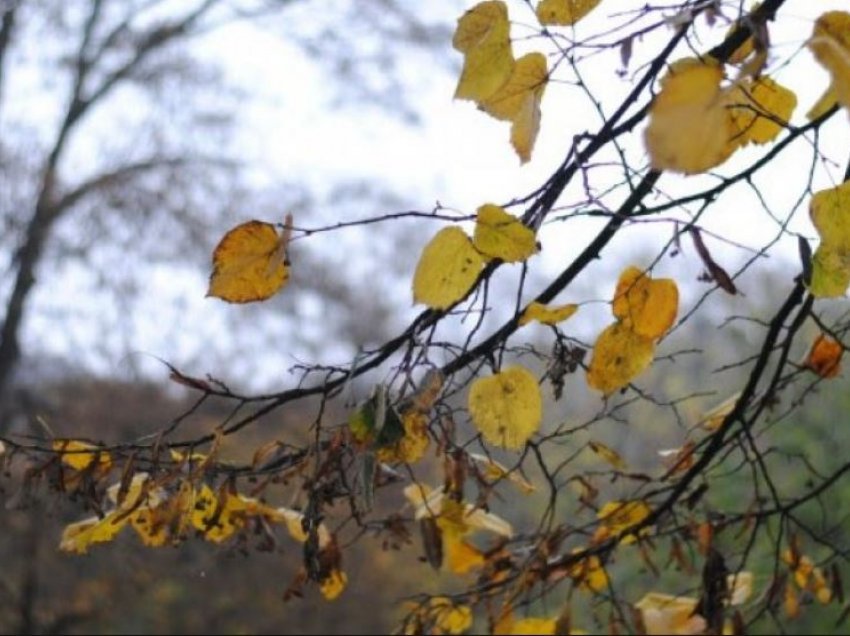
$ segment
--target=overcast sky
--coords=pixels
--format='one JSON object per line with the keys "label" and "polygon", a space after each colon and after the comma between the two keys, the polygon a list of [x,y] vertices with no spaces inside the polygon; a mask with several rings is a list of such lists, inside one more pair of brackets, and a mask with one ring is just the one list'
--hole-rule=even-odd
{"label": "overcast sky", "polygon": [[[446,43],[446,51],[425,53],[406,47],[396,48],[406,102],[419,118],[415,124],[374,104],[339,99],[347,92],[323,64],[277,32],[274,24],[241,23],[217,30],[196,43],[198,55],[223,66],[227,77],[246,93],[238,111],[237,153],[251,166],[251,180],[259,188],[272,188],[281,183],[298,183],[318,195],[351,180],[371,181],[402,195],[412,208],[428,211],[436,202],[470,215],[484,202],[503,203],[536,189],[561,161],[574,135],[599,128],[599,118],[565,72],[546,91],[541,129],[531,162],[521,166],[509,143],[509,124],[488,118],[470,103],[451,100],[462,58]],[[156,270],[149,277],[147,294],[161,299],[157,322],[128,320],[132,350],[163,357],[180,366],[181,360],[192,360],[193,372],[218,372],[204,366],[210,343],[192,338],[193,325],[227,330],[226,315],[244,310],[205,297],[208,271]],[[827,85],[827,76],[802,47],[818,14],[831,8],[847,8],[846,0],[788,1],[782,12],[783,20],[772,28],[771,75],[797,93],[799,101],[792,123],[805,123],[804,114]],[[591,57],[582,67],[587,85],[610,113],[631,86],[634,75],[670,33],[662,29],[633,43],[633,58],[625,74],[616,48]],[[613,276],[637,254],[652,257],[672,232],[669,222],[630,230],[622,242],[613,244],[604,265],[588,271],[577,289],[605,298],[613,286]],[[741,245],[757,249],[775,228],[750,191],[724,200],[706,221],[706,227]],[[759,183],[761,193],[780,217],[789,213],[789,202],[803,191],[810,158],[801,142],[797,151],[784,154],[769,180]],[[531,262],[541,275],[560,270],[599,224],[567,223],[541,234],[544,251]],[[351,259],[367,259],[384,234],[375,226],[316,235],[295,248],[338,256],[341,249],[352,251]],[[70,355],[68,339],[48,337],[55,326],[46,299],[58,290],[49,285],[39,292],[41,312],[31,321],[27,334],[40,336],[39,346],[60,355]],[[605,29],[624,20],[627,10],[645,3],[608,0],[576,28],[577,37]],[[298,335],[281,331],[281,349],[271,353],[270,375],[254,374],[251,384],[265,385],[280,378],[279,368],[308,353],[298,348]],[[844,162],[850,138],[846,115],[841,113],[825,127],[822,142],[825,155]],[[546,45],[540,38],[527,40],[533,17],[522,2],[508,2],[518,52]],[[399,254],[397,267],[412,274],[420,248],[439,227],[425,221],[407,224],[419,247]],[[452,27],[465,2],[416,3],[418,12]],[[386,287],[394,297],[399,326],[416,315],[404,280]],[[697,277],[699,264],[693,259],[659,263],[659,274]],[[660,186],[669,193],[691,191],[701,177],[663,176]],[[82,342],[91,337],[90,317],[84,311],[63,323]],[[797,246],[788,238],[773,253],[771,267],[789,267]],[[308,1],[288,16],[288,24],[309,25],[317,3]],[[739,263],[748,251],[713,241],[716,257]],[[717,171],[728,174],[759,155],[759,150],[744,150]],[[639,131],[627,141],[635,166],[645,165]],[[185,325],[186,339],[164,341],[162,325]],[[696,44],[704,50],[720,41],[726,28],[699,30],[709,38]],[[844,165],[817,172],[815,186],[828,187]],[[791,228],[814,238],[805,210],[795,215]],[[597,330],[592,312],[575,327],[582,336],[592,339]],[[364,217],[396,210],[365,206],[359,210],[346,209],[344,214]],[[100,371],[120,371],[126,359],[99,359]],[[341,220],[334,210],[325,210],[308,224]],[[561,202],[566,206],[581,194],[580,185]],[[232,225],[256,217],[250,209]],[[73,283],[63,279],[59,285],[75,294]],[[588,300],[567,293],[562,302]],[[601,192],[606,184],[595,181],[591,187]],[[609,200],[612,205],[623,198],[620,193]],[[329,356],[351,353],[337,350]]]}

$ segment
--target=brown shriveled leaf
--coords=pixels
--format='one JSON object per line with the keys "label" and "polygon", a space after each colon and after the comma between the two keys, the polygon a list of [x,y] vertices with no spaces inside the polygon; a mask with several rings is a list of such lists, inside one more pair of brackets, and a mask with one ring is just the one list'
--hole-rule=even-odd
{"label": "brown shriveled leaf", "polygon": [[688,174],[702,173],[724,162],[734,150],[728,142],[734,135],[734,126],[723,105],[723,93],[720,87],[723,76],[723,66],[709,59],[686,58],[673,63],[661,83],[661,90],[652,103],[649,124],[645,132],[645,140],[653,168],[660,170],[671,170]]}
{"label": "brown shriveled leaf", "polygon": [[732,295],[736,294],[737,290],[729,274],[713,260],[702,238],[698,228],[692,227],[689,232],[693,240],[696,249],[708,272],[710,279],[717,283],[723,290]]}

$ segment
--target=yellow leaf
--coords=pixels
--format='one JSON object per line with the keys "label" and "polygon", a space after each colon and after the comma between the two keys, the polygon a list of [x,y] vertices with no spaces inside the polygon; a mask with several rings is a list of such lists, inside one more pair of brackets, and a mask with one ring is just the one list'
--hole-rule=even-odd
{"label": "yellow leaf", "polygon": [[822,243],[843,248],[850,252],[850,181],[847,181],[836,187],[819,191],[814,194],[810,202],[810,214],[812,221],[821,237]]}
{"label": "yellow leaf", "polygon": [[455,574],[465,574],[474,569],[482,567],[485,562],[484,555],[476,548],[464,540],[456,533],[447,532],[443,534],[443,546],[445,553],[445,565]]}
{"label": "yellow leaf", "polygon": [[520,449],[539,428],[542,420],[542,398],[537,380],[526,368],[517,365],[509,367],[498,373],[491,376],[475,380],[470,389],[468,403],[470,415],[475,425],[489,443],[510,449]]}
{"label": "yellow leaf", "polygon": [[[592,555],[571,566],[568,571],[568,575],[573,579],[580,589],[597,593],[602,593],[609,587],[609,580],[606,572],[602,565],[598,556]],[[573,553],[580,552],[583,548],[574,548]]]}
{"label": "yellow leaf", "polygon": [[513,621],[510,630],[506,633],[512,636],[531,636],[537,634],[544,636],[553,635],[556,633],[557,620],[549,618],[528,617]]}
{"label": "yellow leaf", "polygon": [[655,347],[653,340],[636,333],[621,322],[616,322],[605,329],[596,341],[587,375],[587,379],[589,386],[608,395],[627,385],[630,381],[649,367],[652,361]]}
{"label": "yellow leaf", "polygon": [[722,66],[716,61],[687,58],[673,63],[661,83],[661,90],[651,105],[649,124],[645,132],[645,141],[653,168],[660,170],[671,170],[688,174],[704,172],[726,160],[734,149],[728,142],[734,135],[734,126],[724,107],[724,93],[719,86],[723,76]]}
{"label": "yellow leaf", "polygon": [[784,87],[768,77],[761,77],[754,80],[749,78],[734,85],[729,91],[727,97],[728,113],[733,123],[734,131],[733,143],[739,147],[748,143],[765,144],[776,138],[790,119],[797,104],[797,98],[794,92]]}
{"label": "yellow leaf", "polygon": [[837,96],[832,85],[830,85],[806,114],[806,118],[811,121],[819,118],[834,107],[837,103]]}
{"label": "yellow leaf", "polygon": [[664,335],[674,322],[678,311],[678,290],[675,282],[671,279],[652,279],[636,267],[630,266],[622,272],[618,281],[613,302],[613,313],[622,323],[637,334],[646,338],[657,339]]}
{"label": "yellow leaf", "polygon": [[727,578],[727,587],[729,591],[729,605],[734,606],[742,605],[752,596],[753,576],[752,572],[746,571],[742,571],[735,574],[730,574]]}
{"label": "yellow leaf", "polygon": [[332,569],[328,576],[320,581],[320,591],[326,600],[331,601],[335,600],[346,588],[348,580],[346,573],[336,569]]}
{"label": "yellow leaf", "polygon": [[226,493],[220,498],[205,483],[197,494],[195,502],[195,509],[192,516],[192,523],[204,536],[207,540],[217,543],[223,542],[244,526],[248,504],[246,500],[239,496]]}
{"label": "yellow leaf", "polygon": [[704,634],[708,624],[703,617],[695,613],[698,603],[697,599],[688,597],[680,597],[654,592],[649,592],[636,603],[635,607],[640,611],[647,635],[685,635]]}
{"label": "yellow leaf", "polygon": [[817,19],[808,45],[818,62],[827,69],[832,79],[832,88],[838,102],[850,110],[850,13],[843,11],[830,11],[823,14]]}
{"label": "yellow leaf", "polygon": [[813,258],[810,290],[815,297],[835,297],[844,295],[850,280],[850,180],[836,187],[820,191],[814,194],[810,203],[810,216],[821,238],[821,243]]}
{"label": "yellow leaf", "polygon": [[720,427],[725,419],[734,409],[740,396],[740,392],[732,395],[724,401],[713,407],[702,416],[699,424],[710,431],[715,431]]}
{"label": "yellow leaf", "polygon": [[457,605],[447,597],[433,597],[430,602],[430,611],[434,617],[435,625],[442,633],[457,635],[465,632],[472,626],[472,611],[467,605]]}
{"label": "yellow leaf", "polygon": [[474,247],[487,257],[500,259],[506,262],[521,262],[536,252],[536,239],[534,233],[518,219],[508,213],[501,207],[491,204],[486,204],[478,208],[477,217],[473,238]]}
{"label": "yellow leaf", "polygon": [[515,63],[510,41],[508,14],[506,4],[499,0],[492,0],[479,3],[461,17],[453,37],[453,47],[464,54],[464,65],[454,98],[482,102],[495,93],[510,77]]}
{"label": "yellow leaf", "polygon": [[571,317],[578,309],[578,305],[572,304],[568,304],[551,307],[535,301],[529,304],[523,311],[519,319],[519,325],[522,326],[530,322],[535,321],[548,325],[554,325],[564,321]]}
{"label": "yellow leaf", "polygon": [[111,468],[112,462],[109,453],[98,450],[98,446],[76,440],[55,440],[52,444],[53,450],[64,452],[61,456],[61,462],[76,470],[81,471],[85,470],[97,462],[97,470],[105,472]]}
{"label": "yellow leaf", "polygon": [[128,522],[128,517],[119,511],[114,511],[102,518],[95,516],[66,526],[63,532],[59,548],[63,551],[84,554],[92,544],[112,541]]}
{"label": "yellow leaf", "polygon": [[620,455],[612,449],[600,442],[592,440],[588,444],[592,451],[600,457],[609,463],[615,468],[621,470],[626,470],[626,464]]}
{"label": "yellow leaf", "polygon": [[424,304],[433,309],[445,309],[466,296],[482,269],[484,260],[467,235],[458,227],[453,226],[441,229],[425,247],[416,268],[413,283],[413,292],[414,302]]}
{"label": "yellow leaf", "polygon": [[541,116],[540,105],[548,80],[548,71],[546,58],[543,54],[535,52],[527,54],[518,60],[509,79],[500,89],[480,104],[481,108],[496,118],[512,122],[511,135],[511,142],[522,163],[529,161],[539,129]]}
{"label": "yellow leaf", "polygon": [[805,360],[804,365],[823,378],[834,378],[839,374],[841,369],[840,362],[843,352],[843,346],[837,341],[825,334],[821,333],[817,337],[813,343]]}
{"label": "yellow leaf", "polygon": [[820,298],[832,298],[844,296],[850,283],[850,252],[840,247],[822,243],[815,252],[812,261],[812,277],[809,289],[813,296]]}
{"label": "yellow leaf", "polygon": [[281,255],[281,240],[273,224],[254,220],[240,225],[227,232],[215,249],[213,255],[213,270],[207,295],[220,298],[228,302],[241,303],[265,300],[273,295],[283,287],[289,278],[289,269]]}
{"label": "yellow leaf", "polygon": [[576,23],[590,12],[599,4],[601,0],[541,0],[538,4],[536,11],[539,20],[542,25],[572,25]]}
{"label": "yellow leaf", "polygon": [[410,411],[401,416],[404,429],[404,436],[396,442],[387,447],[378,449],[376,456],[379,461],[386,463],[400,462],[411,463],[417,462],[424,457],[430,443],[427,431],[428,416],[418,411]]}
{"label": "yellow leaf", "polygon": [[[645,502],[637,500],[624,502],[618,501],[609,501],[598,511],[597,516],[603,526],[613,535],[631,529],[650,515],[651,510]],[[623,537],[621,542],[625,544],[635,543],[636,539],[633,533]],[[638,531],[641,536],[648,534],[651,529],[647,527]]]}
{"label": "yellow leaf", "polygon": [[509,470],[499,463],[483,455],[473,453],[469,453],[468,458],[478,465],[482,472],[482,476],[486,479],[492,482],[498,481],[506,479],[512,482],[525,494],[529,494],[537,488],[522,476],[518,470],[507,471]]}

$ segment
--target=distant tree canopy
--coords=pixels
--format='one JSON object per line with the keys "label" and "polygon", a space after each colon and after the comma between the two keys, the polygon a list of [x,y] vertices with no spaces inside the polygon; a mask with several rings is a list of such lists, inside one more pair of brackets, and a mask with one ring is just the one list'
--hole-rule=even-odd
{"label": "distant tree canopy", "polygon": [[[297,575],[279,583],[285,601],[316,590],[330,602],[359,585],[345,570],[346,553],[358,542],[372,549],[414,550],[421,558],[421,590],[402,603],[401,633],[739,633],[787,630],[814,615],[821,629],[837,629],[849,612],[842,586],[850,540],[848,503],[840,496],[850,467],[844,435],[812,440],[821,395],[837,389],[850,318],[845,302],[850,279],[850,161],[833,155],[828,137],[848,139],[850,99],[850,12],[811,9],[805,35],[783,0],[767,0],[746,10],[741,3],[698,0],[670,6],[570,0],[488,0],[471,7],[458,20],[452,44],[463,60],[454,98],[473,102],[484,116],[510,123],[509,141],[521,164],[532,162],[543,143],[563,143],[560,162],[537,190],[463,212],[444,205],[307,227],[293,214],[261,220],[247,218],[224,235],[213,252],[208,302],[251,303],[282,293],[310,245],[350,232],[408,222],[427,235],[411,278],[413,303],[424,307],[404,330],[342,364],[304,363],[292,369],[294,382],[264,394],[242,394],[211,375],[193,376],[169,359],[170,379],[196,397],[192,406],[140,437],[109,443],[79,437],[5,436],[2,455],[8,472],[31,492],[44,487],[76,499],[90,514],[65,527],[58,549],[79,556],[129,533],[151,549],[194,541],[272,551],[280,541],[301,546]],[[569,99],[599,120],[596,129],[563,131],[545,127],[548,99]],[[598,280],[600,270],[638,240],[652,247],[650,259],[617,267],[617,279]],[[795,263],[767,293],[768,310],[754,302],[761,270],[787,261],[790,245]],[[184,431],[198,410],[213,399],[230,405],[230,414],[197,434]],[[718,364],[711,356],[712,339],[728,337],[733,323],[746,323],[748,337]],[[223,448],[233,440],[259,430],[265,437],[246,460],[233,461]],[[823,86],[794,86],[792,70],[804,63],[825,68]],[[715,311],[730,296],[735,310],[720,318],[720,330],[691,329],[700,319],[718,323]],[[771,37],[790,19],[800,34],[793,50]],[[553,254],[559,269],[541,279],[542,253]],[[281,415],[294,408],[311,416],[283,428]],[[590,279],[605,296],[580,297],[578,285]],[[711,359],[698,378],[681,370]]]}

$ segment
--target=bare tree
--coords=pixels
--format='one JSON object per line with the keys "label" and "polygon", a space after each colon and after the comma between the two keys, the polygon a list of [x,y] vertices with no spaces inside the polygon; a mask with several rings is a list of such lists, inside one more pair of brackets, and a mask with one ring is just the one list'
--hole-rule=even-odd
{"label": "bare tree", "polygon": [[[263,209],[264,201],[241,184],[243,160],[229,142],[241,95],[229,91],[217,69],[195,59],[192,46],[197,38],[237,20],[273,20],[313,4],[295,0],[199,0],[194,2],[87,0],[59,3],[16,0],[3,3],[0,27],[0,164],[4,176],[0,188],[0,223],[4,230],[0,245],[6,275],[1,285],[3,311],[0,326],[0,396],[5,392],[22,355],[22,335],[38,277],[76,262],[103,286],[114,290],[115,298],[144,286],[141,274],[125,265],[129,254],[143,254],[147,262],[179,263],[184,258],[206,259],[213,227],[218,234],[226,217],[250,200]],[[369,52],[341,55],[347,19],[380,31],[427,48],[447,32],[425,25],[395,3],[380,2],[359,13],[344,2],[345,15],[323,23],[321,34],[282,31],[306,50],[317,53],[332,73],[357,73],[376,62]],[[291,186],[283,201],[278,196],[270,213],[282,217],[281,205],[311,206],[310,193]],[[380,103],[398,91],[387,90],[348,96]],[[24,98],[45,108],[48,117],[21,109]],[[42,84],[25,96],[18,90],[29,76]],[[333,34],[324,51],[315,38],[326,38]],[[312,283],[321,292],[321,275]],[[289,22],[281,19],[268,24],[285,25]],[[387,79],[399,74],[380,74]]]}

